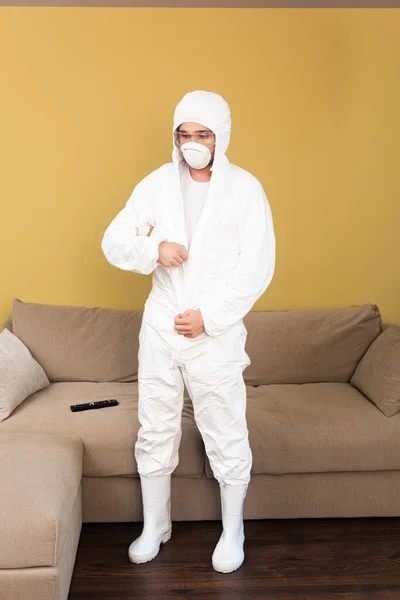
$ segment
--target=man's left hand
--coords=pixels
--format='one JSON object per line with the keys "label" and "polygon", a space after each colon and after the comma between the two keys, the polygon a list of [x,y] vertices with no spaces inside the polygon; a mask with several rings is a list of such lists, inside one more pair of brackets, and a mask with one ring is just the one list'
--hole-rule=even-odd
{"label": "man's left hand", "polygon": [[178,314],[175,318],[175,330],[180,334],[193,339],[205,331],[202,315],[200,310],[189,309],[182,313]]}

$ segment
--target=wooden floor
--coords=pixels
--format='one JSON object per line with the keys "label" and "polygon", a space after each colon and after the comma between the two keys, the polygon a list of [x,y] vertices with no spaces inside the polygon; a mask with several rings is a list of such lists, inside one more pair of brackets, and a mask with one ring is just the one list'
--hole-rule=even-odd
{"label": "wooden floor", "polygon": [[128,545],[141,533],[141,524],[84,524],[80,540],[70,591],[69,600],[181,599],[185,598],[229,600],[241,599],[292,600],[400,600],[400,518],[390,518],[268,520],[245,522],[245,561],[240,569],[230,574],[221,574],[214,571],[211,565],[211,555],[220,534],[220,522],[174,522],[172,539],[161,547],[159,555],[151,562],[140,565],[131,564],[127,555]]}

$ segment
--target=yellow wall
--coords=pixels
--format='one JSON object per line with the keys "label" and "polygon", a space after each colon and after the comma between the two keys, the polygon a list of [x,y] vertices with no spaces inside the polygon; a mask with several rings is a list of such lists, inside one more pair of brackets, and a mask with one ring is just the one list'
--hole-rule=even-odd
{"label": "yellow wall", "polygon": [[99,246],[105,228],[125,203],[134,185],[147,173],[170,159],[170,132],[174,107],[187,90],[206,89],[221,93],[231,105],[233,125],[229,159],[250,171],[262,181],[272,208],[277,239],[277,260],[274,281],[255,309],[311,308],[377,303],[386,322],[400,322],[400,186],[399,182],[400,70],[400,11],[393,9],[134,9],[112,8],[0,8],[0,191],[1,205],[0,268],[1,276],[0,319],[10,313],[12,297],[31,302],[129,308],[141,308],[150,288],[152,279],[118,270],[107,263]]}

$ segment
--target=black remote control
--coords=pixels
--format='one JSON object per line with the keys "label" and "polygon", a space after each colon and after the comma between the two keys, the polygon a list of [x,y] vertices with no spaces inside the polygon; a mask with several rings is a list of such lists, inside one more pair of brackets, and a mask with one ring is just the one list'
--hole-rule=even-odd
{"label": "black remote control", "polygon": [[70,408],[72,412],[82,411],[86,410],[102,408],[110,406],[115,406],[119,404],[117,400],[113,399],[108,399],[106,400],[93,402],[74,405],[71,405]]}

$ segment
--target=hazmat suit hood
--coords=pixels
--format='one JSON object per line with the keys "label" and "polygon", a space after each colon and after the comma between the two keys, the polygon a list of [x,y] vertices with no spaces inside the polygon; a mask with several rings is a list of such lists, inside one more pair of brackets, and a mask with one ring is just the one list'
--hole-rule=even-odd
{"label": "hazmat suit hood", "polygon": [[225,154],[229,145],[231,129],[231,115],[229,105],[219,94],[202,90],[186,93],[175,109],[173,123],[173,146],[172,159],[174,164],[178,166],[185,160],[178,146],[175,131],[183,122],[194,122],[199,123],[214,132],[216,138],[216,142],[213,163],[211,167],[212,171],[222,170],[229,162]]}

